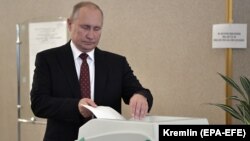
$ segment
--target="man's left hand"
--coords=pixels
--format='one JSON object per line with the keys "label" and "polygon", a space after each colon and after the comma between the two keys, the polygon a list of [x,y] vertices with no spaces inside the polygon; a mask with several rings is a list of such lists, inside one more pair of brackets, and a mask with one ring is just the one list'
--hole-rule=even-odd
{"label": "man's left hand", "polygon": [[134,94],[131,98],[129,104],[131,111],[132,117],[135,119],[143,119],[148,112],[148,104],[147,100],[143,95],[139,94]]}

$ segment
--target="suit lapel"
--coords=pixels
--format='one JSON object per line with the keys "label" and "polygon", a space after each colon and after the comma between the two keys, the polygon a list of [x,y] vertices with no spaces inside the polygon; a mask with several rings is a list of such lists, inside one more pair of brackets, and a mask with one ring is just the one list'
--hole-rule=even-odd
{"label": "suit lapel", "polygon": [[[65,46],[63,46],[58,55],[59,61],[63,71],[65,73],[65,77],[66,77],[70,85],[70,87],[72,91],[73,96],[76,97],[80,98],[80,88],[75,67],[73,56],[73,54],[71,50],[70,45],[68,42]],[[101,102],[103,98],[105,90],[108,74],[108,69],[105,57],[105,53],[99,49],[97,47],[95,50],[95,77],[94,100],[97,104],[101,104]]]}
{"label": "suit lapel", "polygon": [[108,74],[108,69],[105,56],[105,53],[97,48],[95,50],[95,88],[94,101],[95,101],[97,105],[101,104],[102,99],[105,94],[105,90]]}
{"label": "suit lapel", "polygon": [[75,63],[74,62],[72,50],[71,50],[69,42],[64,46],[62,47],[61,52],[59,52],[58,56],[60,64],[64,73],[65,73],[65,77],[66,77],[70,85],[69,85],[72,91],[73,96],[79,98],[80,98],[80,88],[76,71],[75,67]]}

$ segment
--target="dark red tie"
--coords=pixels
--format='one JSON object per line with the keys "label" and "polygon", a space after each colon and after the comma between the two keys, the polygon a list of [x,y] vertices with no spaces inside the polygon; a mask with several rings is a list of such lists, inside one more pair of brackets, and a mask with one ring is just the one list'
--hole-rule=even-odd
{"label": "dark red tie", "polygon": [[89,67],[87,61],[87,57],[89,56],[85,53],[82,53],[80,56],[80,57],[82,60],[82,62],[80,72],[80,81],[79,79],[80,84],[81,94],[82,98],[90,98],[90,82]]}

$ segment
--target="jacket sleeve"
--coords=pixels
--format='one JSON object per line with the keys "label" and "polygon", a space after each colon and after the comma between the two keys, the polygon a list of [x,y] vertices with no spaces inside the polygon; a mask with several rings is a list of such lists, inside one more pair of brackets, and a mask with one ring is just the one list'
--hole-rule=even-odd
{"label": "jacket sleeve", "polygon": [[144,88],[141,84],[137,78],[134,74],[133,71],[129,65],[126,59],[127,58],[124,58],[122,64],[123,62],[123,83],[122,81],[123,87],[123,99],[126,104],[129,104],[129,101],[133,94],[137,93],[142,95],[146,98],[148,103],[149,109],[148,111],[150,111],[151,108],[153,103],[153,97],[149,89]]}
{"label": "jacket sleeve", "polygon": [[[80,122],[81,118],[80,114],[78,110],[78,105],[79,99],[65,96],[65,94],[60,97],[60,94],[55,94],[54,87],[52,81],[56,81],[57,80],[53,80],[52,75],[54,75],[51,67],[53,66],[49,60],[48,57],[46,57],[45,53],[39,53],[36,57],[34,74],[33,79],[32,88],[30,93],[31,103],[31,108],[35,116],[43,118],[58,119],[58,120],[67,121]],[[62,85],[62,89],[64,89]]]}

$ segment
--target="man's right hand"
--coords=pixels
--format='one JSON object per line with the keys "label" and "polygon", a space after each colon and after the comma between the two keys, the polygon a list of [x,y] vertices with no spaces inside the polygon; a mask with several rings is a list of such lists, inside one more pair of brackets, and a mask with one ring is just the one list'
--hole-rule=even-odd
{"label": "man's right hand", "polygon": [[97,107],[97,104],[96,106],[95,102],[88,98],[84,98],[80,100],[78,104],[78,107],[79,111],[84,118],[88,118],[92,116],[93,115],[91,111],[90,111],[82,105],[88,105],[93,107]]}

